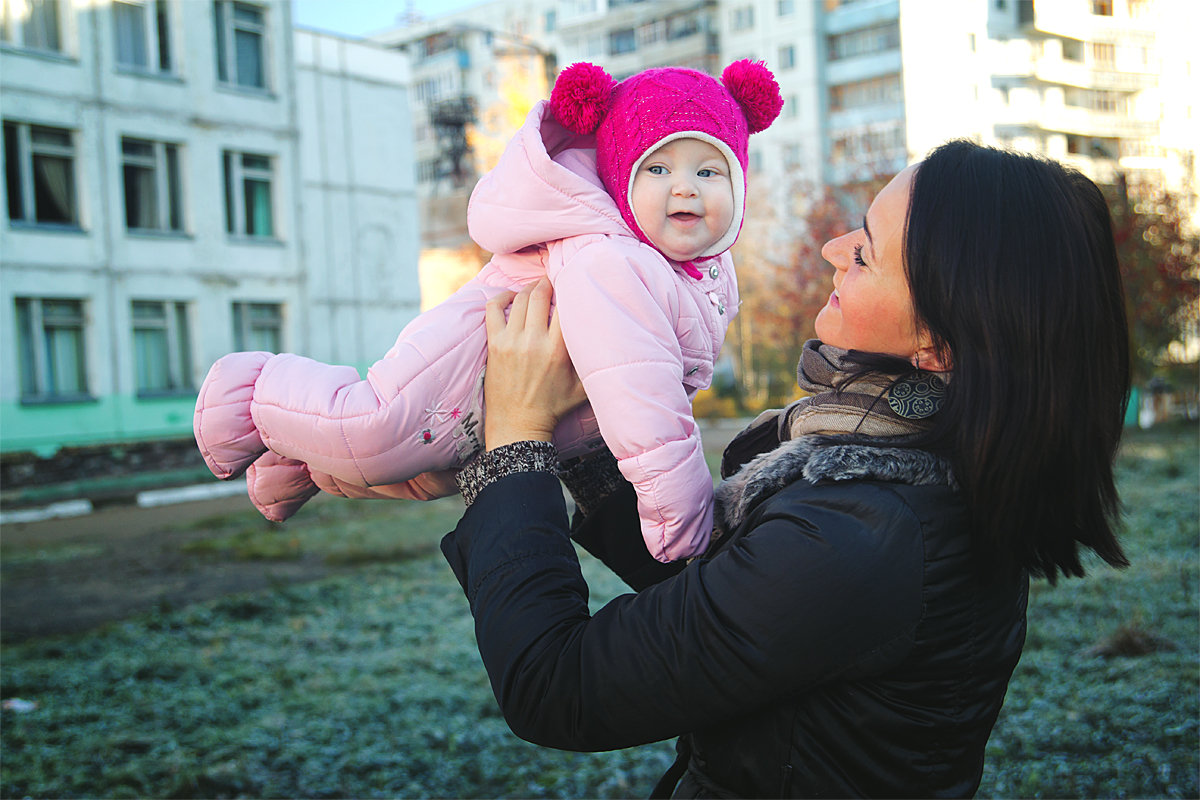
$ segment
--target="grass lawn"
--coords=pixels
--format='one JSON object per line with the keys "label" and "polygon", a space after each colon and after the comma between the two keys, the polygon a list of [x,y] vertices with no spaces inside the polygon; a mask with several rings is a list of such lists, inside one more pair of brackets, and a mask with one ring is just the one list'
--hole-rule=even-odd
{"label": "grass lawn", "polygon": [[[248,515],[204,521],[213,534],[190,552],[198,560],[214,549],[252,558],[284,558],[315,552],[358,566],[350,575],[146,615],[80,636],[44,638],[2,647],[0,695],[6,702],[0,730],[0,794],[6,797],[230,797],[615,797],[644,796],[674,756],[669,743],[603,754],[562,753],[526,744],[511,734],[499,715],[477,653],[465,599],[433,546],[458,512],[449,504],[330,503],[307,509],[282,529],[266,527]],[[1197,589],[1200,467],[1195,425],[1131,432],[1121,456],[1120,480],[1127,511],[1126,547],[1134,566],[1120,573],[1097,565],[1087,579],[1033,585],[1028,643],[991,742],[980,797],[1200,797],[1200,648]],[[622,588],[592,559],[583,559],[596,606]],[[37,704],[25,712],[9,707],[15,699]],[[383,521],[404,535],[388,537]]]}

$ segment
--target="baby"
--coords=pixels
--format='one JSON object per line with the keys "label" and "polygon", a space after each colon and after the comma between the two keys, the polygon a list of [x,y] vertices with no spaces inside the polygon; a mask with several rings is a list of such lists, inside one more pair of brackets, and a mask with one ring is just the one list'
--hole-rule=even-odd
{"label": "baby", "polygon": [[557,427],[554,441],[564,461],[607,446],[637,493],[643,536],[652,555],[663,562],[693,556],[706,548],[712,525],[712,481],[690,406],[696,392],[710,385],[714,364],[739,299],[730,249],[744,218],[748,135],[770,126],[782,107],[778,85],[761,62],[738,61],[725,68],[721,80],[684,68],[650,69],[617,83],[598,66],[580,62],[561,72],[548,102],[537,103],[493,170],[480,180],[470,199],[467,222],[472,239],[495,255],[476,277],[446,301],[415,318],[363,381],[353,367],[326,365],[294,354],[230,353],[214,364],[199,391],[194,422],[196,440],[209,468],[222,480],[246,473],[250,499],[266,518],[282,522],[319,490],[347,497],[431,499],[457,492],[452,475],[482,447],[482,384],[486,358],[485,304],[491,296],[548,277],[553,285],[563,338],[590,400]]}

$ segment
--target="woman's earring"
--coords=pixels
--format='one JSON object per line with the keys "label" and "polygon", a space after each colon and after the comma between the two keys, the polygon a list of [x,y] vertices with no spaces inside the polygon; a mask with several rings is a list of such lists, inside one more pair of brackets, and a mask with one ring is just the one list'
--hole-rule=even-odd
{"label": "woman's earring", "polygon": [[924,419],[931,416],[940,410],[946,394],[946,384],[936,375],[925,373],[909,376],[895,383],[888,391],[888,403],[893,412],[904,419]]}

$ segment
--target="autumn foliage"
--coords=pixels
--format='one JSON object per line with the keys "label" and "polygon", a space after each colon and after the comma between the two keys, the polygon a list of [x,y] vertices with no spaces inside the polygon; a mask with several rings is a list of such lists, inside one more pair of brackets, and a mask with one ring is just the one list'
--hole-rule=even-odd
{"label": "autumn foliage", "polygon": [[1131,333],[1135,382],[1143,382],[1159,372],[1188,360],[1187,347],[1171,347],[1172,343],[1196,336],[1200,298],[1200,236],[1188,228],[1184,199],[1159,187],[1127,187],[1119,183],[1106,189],[1113,217],[1115,239],[1125,288]]}

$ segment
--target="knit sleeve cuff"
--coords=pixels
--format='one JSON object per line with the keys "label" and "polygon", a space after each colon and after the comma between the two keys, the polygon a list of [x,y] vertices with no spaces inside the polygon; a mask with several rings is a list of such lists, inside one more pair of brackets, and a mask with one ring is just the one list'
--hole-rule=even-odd
{"label": "knit sleeve cuff", "polygon": [[542,441],[520,441],[478,454],[457,473],[455,480],[467,506],[471,505],[482,490],[495,481],[512,474],[537,471],[555,473],[560,467],[554,443]]}
{"label": "knit sleeve cuff", "polygon": [[575,458],[563,463],[558,472],[558,476],[570,493],[578,510],[583,516],[587,516],[603,500],[622,486],[627,481],[619,471],[617,460],[608,449],[604,448],[600,451]]}

